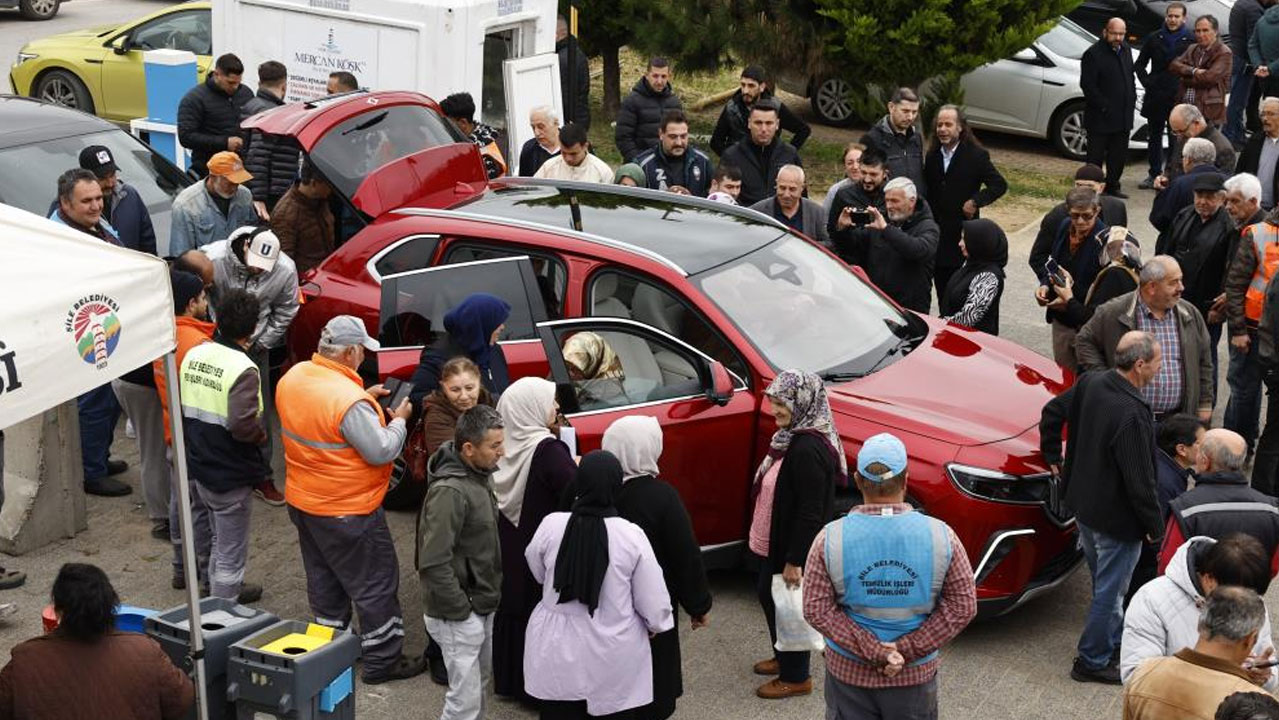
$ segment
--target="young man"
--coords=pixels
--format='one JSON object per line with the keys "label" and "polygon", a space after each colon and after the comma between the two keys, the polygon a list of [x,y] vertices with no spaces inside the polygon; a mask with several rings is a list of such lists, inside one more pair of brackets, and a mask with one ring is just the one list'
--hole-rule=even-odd
{"label": "young man", "polygon": [[[775,97],[764,68],[753,64],[743,69],[739,81],[739,89],[726,104],[719,117],[709,142],[711,149],[719,156],[728,148],[739,141],[748,134],[748,120],[751,108],[758,99]],[[781,129],[792,133],[790,144],[799,150],[811,134],[811,127],[795,114],[783,103],[779,103],[779,119]]]}
{"label": "young man", "polygon": [[480,149],[487,175],[491,179],[499,177],[506,173],[507,167],[503,154],[498,143],[498,132],[495,128],[475,120],[476,106],[472,96],[464,92],[450,95],[439,102],[441,110],[448,119]]}
{"label": "young man", "polygon": [[208,573],[211,595],[249,604],[259,600],[263,587],[243,582],[247,562],[252,490],[269,470],[262,448],[268,436],[264,420],[261,375],[247,352],[258,319],[258,299],[244,290],[230,289],[223,293],[216,310],[219,326],[212,340],[188,351],[180,369],[180,392],[189,469],[199,499],[208,510],[210,536],[197,539],[197,544],[208,543],[211,548]]}
{"label": "young man", "polygon": [[270,221],[272,230],[280,241],[280,252],[293,260],[299,276],[322,263],[334,249],[334,218],[329,202],[332,195],[332,186],[322,177],[311,162],[306,160],[298,173],[298,180],[288,190],[274,207]]}
{"label": "young man", "polygon": [[[290,139],[253,130],[250,134],[247,152],[244,156],[245,168],[252,176],[247,185],[253,196],[254,208],[263,220],[268,221],[276,204],[290,188],[298,171],[299,152],[295,143]],[[259,87],[256,96],[244,106],[243,113],[246,118],[282,105],[286,94],[288,77],[287,68],[279,61],[269,60],[258,67]]]}
{"label": "young man", "polygon": [[708,199],[729,204],[736,204],[741,191],[742,181],[742,174],[739,168],[729,164],[721,163],[716,169],[712,177],[708,195]]}
{"label": "young man", "polygon": [[682,109],[681,100],[674,93],[671,83],[671,69],[669,61],[662,57],[654,57],[649,60],[645,74],[635,85],[631,92],[622,102],[616,121],[615,142],[625,162],[633,162],[640,153],[658,145],[658,126],[665,111]]}
{"label": "young man", "polygon": [[789,144],[782,141],[778,134],[779,120],[779,105],[776,100],[766,98],[756,102],[750,111],[748,136],[726,149],[721,161],[738,167],[742,174],[742,189],[738,200],[741,205],[752,205],[770,195],[774,189],[778,170],[785,165],[802,165],[798,152]]}
{"label": "young man", "polygon": [[887,104],[887,113],[863,136],[862,141],[866,148],[874,148],[883,153],[886,158],[890,177],[908,177],[919,187],[924,187],[924,151],[922,134],[916,126],[919,116],[920,101],[917,94],[910,88],[901,87],[894,91]]}
{"label": "young man", "polygon": [[484,717],[485,698],[491,681],[493,617],[498,605],[502,580],[502,569],[497,530],[497,508],[492,489],[492,474],[504,452],[502,419],[495,409],[481,404],[465,412],[458,421],[454,439],[441,446],[428,463],[428,490],[418,522],[419,543],[416,564],[421,578],[426,628],[441,648],[450,683],[440,720],[470,720]]}
{"label": "young man", "polygon": [[680,194],[705,197],[709,191],[711,168],[709,156],[691,144],[687,117],[682,110],[669,110],[664,114],[659,127],[659,144],[639,155],[634,162],[645,172],[646,187],[651,189],[666,190]]}
{"label": "young man", "polygon": [[571,123],[560,130],[561,151],[559,155],[546,161],[533,176],[537,178],[606,184],[613,184],[613,172],[607,163],[590,152],[586,129]]}
{"label": "young man", "polygon": [[189,90],[180,102],[178,110],[178,137],[182,146],[192,151],[191,168],[200,178],[209,173],[207,165],[213,155],[223,151],[240,152],[244,145],[244,137],[240,128],[243,107],[254,97],[254,93],[241,82],[244,70],[243,63],[236,55],[228,53],[217,58],[205,82]]}

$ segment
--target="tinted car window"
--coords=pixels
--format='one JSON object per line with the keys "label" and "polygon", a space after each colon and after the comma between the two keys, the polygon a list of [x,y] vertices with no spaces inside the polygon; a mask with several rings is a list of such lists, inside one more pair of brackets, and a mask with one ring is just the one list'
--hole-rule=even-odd
{"label": "tinted car window", "polygon": [[441,266],[424,271],[383,278],[380,314],[380,341],[385,348],[421,346],[431,342],[431,332],[444,332],[443,316],[472,293],[488,293],[500,297],[511,306],[511,313],[499,340],[531,340],[537,338],[535,325],[546,320],[542,307],[531,307],[529,298],[537,292],[535,279],[525,276],[517,262],[483,262],[468,266]]}
{"label": "tinted car window", "polygon": [[350,199],[368,174],[386,164],[429,148],[465,141],[451,127],[449,123],[429,108],[415,105],[401,105],[374,109],[349,119],[330,130],[313,148],[310,157],[340,193]]}
{"label": "tinted car window", "polygon": [[429,264],[439,240],[437,235],[411,237],[397,245],[380,257],[373,266],[378,277],[425,268]]}
{"label": "tinted car window", "polygon": [[199,11],[174,13],[146,24],[133,31],[130,41],[132,47],[141,50],[168,49],[186,50],[199,55],[211,55],[211,26],[210,11]]}
{"label": "tinted car window", "polygon": [[450,246],[442,264],[455,264],[509,257],[528,256],[532,262],[534,272],[537,278],[539,292],[551,318],[556,319],[562,317],[563,300],[566,289],[567,276],[563,263],[549,255],[533,252],[527,252],[520,248],[501,248],[461,243]]}

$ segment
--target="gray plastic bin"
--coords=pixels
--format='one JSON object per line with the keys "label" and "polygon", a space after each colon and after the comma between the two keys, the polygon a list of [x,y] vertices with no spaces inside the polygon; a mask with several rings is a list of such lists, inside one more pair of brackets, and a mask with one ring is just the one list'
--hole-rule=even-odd
{"label": "gray plastic bin", "polygon": [[[232,645],[227,670],[227,699],[235,703],[238,718],[251,719],[258,713],[302,720],[350,720],[354,719],[353,667],[361,652],[360,638],[348,631],[341,631],[286,619]],[[288,638],[306,641],[289,644]],[[332,633],[329,639],[321,638],[326,633]]]}

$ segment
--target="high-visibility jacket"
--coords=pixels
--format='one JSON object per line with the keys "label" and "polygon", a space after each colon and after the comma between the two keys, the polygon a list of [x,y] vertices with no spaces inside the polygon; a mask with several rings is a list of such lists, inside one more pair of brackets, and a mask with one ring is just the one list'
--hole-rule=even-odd
{"label": "high-visibility jacket", "polygon": [[256,422],[261,423],[263,400],[257,366],[242,349],[213,340],[188,351],[180,369],[180,395],[186,441],[186,452],[192,478],[216,492],[223,492],[248,485],[255,485],[271,473],[259,445],[235,437],[233,430],[252,409],[235,405],[244,401],[232,399],[232,390],[246,373],[252,373],[256,398]]}
{"label": "high-visibility jacket", "polygon": [[[214,323],[204,321],[188,316],[177,316],[175,320],[176,330],[176,365],[180,368],[188,352],[193,348],[212,339],[216,327]],[[164,370],[164,357],[153,360],[153,371],[156,389],[160,399],[163,413],[165,440],[168,445],[172,444],[167,387]]]}
{"label": "high-visibility jacket", "polygon": [[[876,515],[853,512],[828,524],[825,530],[824,559],[838,602],[851,620],[870,631],[881,641],[890,642],[920,627],[935,608],[951,559],[951,545],[945,524],[922,513],[913,511],[899,514]],[[857,656],[827,638],[827,646],[835,652],[858,661]],[[923,664],[937,657],[935,652],[914,661],[910,665]]]}
{"label": "high-visibility jacket", "polygon": [[366,402],[374,406],[381,424],[385,427],[385,419],[373,396],[366,392],[354,370],[315,353],[311,360],[294,366],[278,382],[275,406],[280,417],[287,469],[285,497],[289,505],[309,514],[321,516],[362,515],[372,513],[381,505],[393,467],[391,463],[379,466],[369,464],[345,438],[340,427],[345,414],[355,403]]}
{"label": "high-visibility jacket", "polygon": [[1251,225],[1246,231],[1256,250],[1257,264],[1245,296],[1244,310],[1247,319],[1254,322],[1260,322],[1265,302],[1265,293],[1267,285],[1279,266],[1279,228],[1267,222]]}

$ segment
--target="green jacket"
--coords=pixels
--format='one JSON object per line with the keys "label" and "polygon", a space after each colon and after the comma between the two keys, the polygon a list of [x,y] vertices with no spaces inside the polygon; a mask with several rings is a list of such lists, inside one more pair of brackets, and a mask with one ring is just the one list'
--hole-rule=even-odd
{"label": "green jacket", "polygon": [[465,620],[471,612],[481,615],[492,614],[498,607],[502,577],[498,524],[498,511],[490,473],[479,472],[462,461],[455,449],[453,441],[447,441],[430,457],[427,469],[428,490],[418,521],[418,541],[416,563],[422,587],[424,611],[427,616],[452,621]]}

